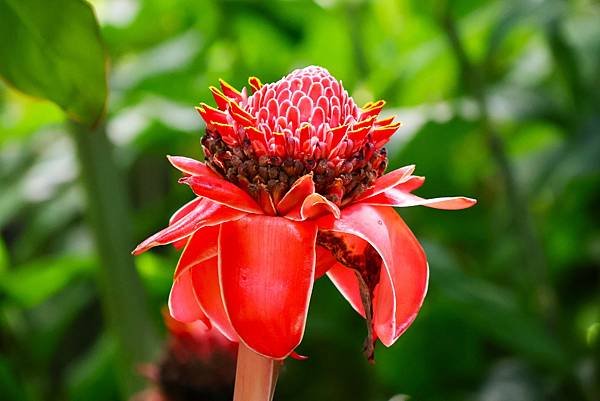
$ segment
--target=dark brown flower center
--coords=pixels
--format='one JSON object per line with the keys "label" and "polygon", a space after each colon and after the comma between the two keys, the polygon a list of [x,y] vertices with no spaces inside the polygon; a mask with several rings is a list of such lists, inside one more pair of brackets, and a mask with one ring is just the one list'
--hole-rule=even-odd
{"label": "dark brown flower center", "polygon": [[275,206],[297,179],[312,172],[316,191],[339,206],[344,206],[350,203],[384,173],[388,162],[386,148],[372,150],[373,145],[369,142],[342,163],[333,163],[323,158],[298,160],[265,155],[257,156],[248,140],[237,146],[231,147],[224,142],[218,132],[207,129],[202,141],[206,163],[215,171],[247,192],[257,200],[265,191],[272,197]]}

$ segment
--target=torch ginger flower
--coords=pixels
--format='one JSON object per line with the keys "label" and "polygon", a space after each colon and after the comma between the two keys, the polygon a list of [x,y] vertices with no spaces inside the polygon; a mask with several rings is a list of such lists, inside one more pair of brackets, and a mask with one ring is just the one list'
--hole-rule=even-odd
{"label": "torch ginger flower", "polygon": [[463,209],[473,205],[475,200],[463,197],[424,199],[411,193],[423,184],[425,178],[413,175],[414,166],[406,166],[383,175],[387,164],[385,144],[400,125],[391,118],[378,118],[385,101],[368,103],[361,109],[325,68],[312,66],[291,73],[277,82],[264,85],[255,77],[250,78],[251,95],[244,89],[240,92],[221,80],[221,90],[211,86],[217,109],[203,103],[197,109],[206,124],[206,133],[202,140],[205,163],[182,157],[169,157],[170,162],[185,175],[179,182],[189,185],[197,197],[173,214],[168,227],[142,242],[133,253],[139,254],[155,246],[172,243],[184,248],[176,268],[169,304],[172,317],[183,322],[199,320],[215,327],[232,341],[240,341],[258,354],[274,359],[283,359],[293,354],[303,337],[313,282],[325,273],[358,313],[367,319],[369,336],[367,346],[370,355],[376,338],[390,347],[414,320],[426,294],[428,278],[428,267],[424,251],[410,230],[393,208],[421,205],[439,209]]}

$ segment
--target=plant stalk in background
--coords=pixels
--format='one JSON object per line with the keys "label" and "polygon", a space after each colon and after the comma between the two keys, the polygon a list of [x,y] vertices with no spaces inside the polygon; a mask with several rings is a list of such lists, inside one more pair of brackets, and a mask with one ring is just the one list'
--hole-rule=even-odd
{"label": "plant stalk in background", "polygon": [[490,152],[498,167],[504,183],[509,209],[512,213],[512,220],[516,226],[522,241],[523,260],[528,269],[529,280],[535,290],[535,302],[539,311],[549,325],[553,327],[556,317],[557,303],[554,291],[549,281],[547,264],[543,250],[533,224],[527,201],[519,188],[502,139],[490,120],[487,100],[482,73],[470,60],[462,42],[451,10],[450,3],[446,3],[445,11],[441,17],[441,22],[458,63],[461,76],[466,87],[475,100],[480,114],[480,121],[483,133],[486,137]]}
{"label": "plant stalk in background", "polygon": [[118,362],[125,394],[130,395],[142,386],[144,380],[135,373],[138,364],[152,359],[158,350],[158,337],[150,318],[145,294],[128,248],[130,241],[130,223],[125,189],[117,167],[112,155],[112,151],[103,126],[92,131],[79,124],[71,122],[70,126],[73,139],[76,144],[81,176],[86,194],[88,215],[96,244],[96,248],[101,266],[98,271],[103,307],[110,326],[120,349]]}
{"label": "plant stalk in background", "polygon": [[22,92],[53,101],[65,111],[77,150],[78,158],[88,204],[87,208],[100,262],[99,270],[101,299],[104,306],[105,317],[118,346],[119,379],[123,397],[127,398],[143,384],[136,372],[137,364],[151,359],[158,346],[157,336],[149,315],[143,290],[132,259],[127,252],[130,240],[129,213],[126,200],[126,191],[113,158],[103,125],[107,95],[107,58],[98,23],[89,2],[81,0],[56,0],[50,8],[43,0],[0,0],[0,75],[11,85]]}

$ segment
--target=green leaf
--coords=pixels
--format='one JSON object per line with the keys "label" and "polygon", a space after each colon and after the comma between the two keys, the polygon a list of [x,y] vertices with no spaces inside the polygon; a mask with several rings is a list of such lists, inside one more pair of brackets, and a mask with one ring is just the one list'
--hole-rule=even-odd
{"label": "green leaf", "polygon": [[106,401],[118,399],[118,387],[115,374],[116,362],[118,348],[113,338],[106,335],[102,335],[88,353],[71,365],[67,373],[67,385],[68,399],[75,401]]}
{"label": "green leaf", "polygon": [[89,274],[93,269],[93,264],[92,259],[69,256],[64,256],[53,259],[45,259],[36,261],[28,265],[17,268],[0,274],[0,293],[6,294],[9,298],[26,307],[33,307],[43,302],[53,295],[59,292],[75,278],[84,274]]}
{"label": "green leaf", "polygon": [[429,243],[426,247],[431,270],[431,277],[430,288],[432,293],[436,293],[445,305],[449,305],[461,312],[462,318],[494,340],[495,342],[524,355],[543,366],[559,367],[565,364],[568,358],[560,344],[541,322],[539,317],[526,312],[524,305],[518,303],[517,298],[513,292],[481,278],[477,278],[463,272],[454,258],[444,247]]}
{"label": "green leaf", "polygon": [[9,254],[5,244],[2,238],[0,236],[0,274],[1,274],[7,271],[10,263]]}
{"label": "green leaf", "polygon": [[97,293],[92,280],[79,279],[71,281],[45,302],[31,309],[21,317],[27,322],[27,327],[20,327],[18,331],[15,330],[15,335],[19,340],[20,347],[26,350],[28,361],[37,369],[44,371],[51,366],[61,365],[70,360],[69,351],[77,355],[77,350],[71,348],[73,344],[79,342],[83,344],[88,343],[94,335],[93,329],[82,329],[83,325],[89,327],[95,314],[93,308],[95,304]]}
{"label": "green leaf", "polygon": [[138,272],[146,288],[148,293],[153,295],[160,294],[160,300],[164,302],[164,299],[167,299],[172,284],[173,270],[173,261],[163,257],[157,256],[151,253],[147,253],[138,256],[135,260]]}
{"label": "green leaf", "polygon": [[4,356],[0,355],[0,392],[3,396],[3,400],[9,401],[24,400],[29,400],[21,384],[17,378],[10,363]]}
{"label": "green leaf", "polygon": [[55,0],[50,7],[47,2],[42,0],[0,0],[0,74],[8,83],[27,94],[51,100],[64,109],[69,118],[86,125],[93,125],[103,116],[107,93],[106,70],[106,57],[98,26],[91,6],[83,0]]}

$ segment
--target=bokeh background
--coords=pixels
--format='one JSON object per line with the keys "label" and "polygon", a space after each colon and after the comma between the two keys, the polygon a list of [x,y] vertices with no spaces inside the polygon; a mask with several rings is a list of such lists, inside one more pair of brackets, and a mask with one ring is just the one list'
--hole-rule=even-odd
{"label": "bokeh background", "polygon": [[[418,207],[399,211],[427,250],[431,272],[429,293],[418,319],[390,350],[378,345],[375,364],[371,367],[361,353],[366,326],[326,279],[316,282],[306,335],[299,352],[310,357],[307,361],[288,360],[279,380],[275,400],[431,400],[531,401],[540,400],[599,400],[600,263],[600,4],[592,0],[451,1],[417,0],[341,1],[93,0],[108,60],[109,96],[106,118],[93,133],[67,122],[64,112],[51,102],[26,96],[5,83],[0,83],[0,400],[124,400],[144,384],[134,366],[158,357],[166,333],[160,313],[166,302],[178,253],[168,246],[133,259],[127,254],[137,242],[164,226],[172,212],[193,197],[188,188],[177,184],[178,173],[166,162],[166,153],[201,158],[202,121],[192,107],[200,101],[212,102],[208,87],[221,78],[240,88],[252,74],[269,83],[297,67],[321,64],[342,82],[359,104],[383,97],[388,103],[387,112],[404,123],[388,146],[392,168],[414,163],[428,182],[418,193],[426,196],[465,195],[479,199],[475,208],[451,213]],[[48,15],[64,12],[47,1],[39,12]],[[11,2],[0,0],[0,22]],[[74,30],[75,46],[87,48]],[[14,49],[3,40],[3,56]],[[0,29],[5,40],[15,32]]]}

